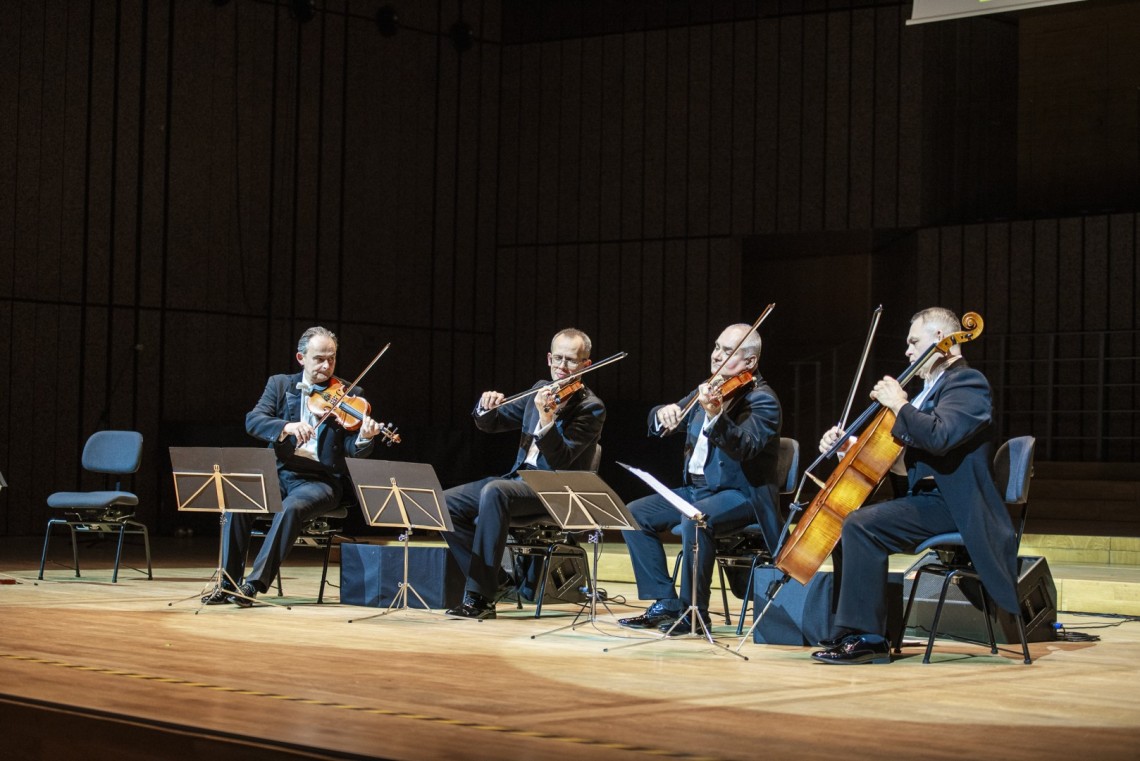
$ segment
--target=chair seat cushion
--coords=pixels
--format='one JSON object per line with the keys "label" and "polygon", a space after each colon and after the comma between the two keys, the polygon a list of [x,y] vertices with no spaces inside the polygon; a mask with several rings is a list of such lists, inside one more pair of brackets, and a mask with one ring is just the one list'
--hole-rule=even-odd
{"label": "chair seat cushion", "polygon": [[47,499],[48,507],[62,509],[97,509],[120,505],[129,506],[136,506],[140,503],[137,495],[124,491],[93,491],[89,492],[59,492],[51,494]]}
{"label": "chair seat cushion", "polygon": [[961,546],[966,545],[960,533],[946,533],[933,536],[922,542],[915,550],[915,554],[940,546],[954,545]]}

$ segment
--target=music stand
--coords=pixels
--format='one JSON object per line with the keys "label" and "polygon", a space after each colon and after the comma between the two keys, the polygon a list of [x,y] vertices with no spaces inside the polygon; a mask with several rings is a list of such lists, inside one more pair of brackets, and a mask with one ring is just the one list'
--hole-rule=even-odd
{"label": "music stand", "polygon": [[397,610],[409,610],[408,592],[414,595],[426,611],[433,612],[409,581],[409,540],[414,528],[452,532],[453,528],[441,486],[431,465],[422,463],[358,459],[349,459],[347,463],[365,519],[369,526],[399,528],[404,529],[399,538],[403,544],[403,579],[395,596],[385,611],[359,619],[350,619],[348,623],[379,617]]}
{"label": "music stand", "polygon": [[[224,567],[223,549],[230,512],[273,514],[281,513],[282,503],[277,474],[277,462],[273,451],[267,448],[171,447],[170,452],[177,508],[181,512],[219,512],[220,533],[217,568],[210,580],[213,584],[209,591],[203,591],[202,596],[210,596],[223,589],[232,595],[265,605],[275,604],[242,595],[237,581],[229,576]],[[191,599],[194,595],[167,604]],[[223,586],[228,581],[232,590]]]}
{"label": "music stand", "polygon": [[[710,626],[705,624],[701,618],[697,602],[696,580],[699,567],[699,543],[695,533],[692,549],[692,557],[690,583],[690,605],[659,638],[652,638],[604,649],[604,653],[617,649],[637,646],[669,639],[684,615],[688,614],[691,627],[691,631],[678,638],[696,638],[704,641],[711,646],[746,660],[747,656],[715,641],[711,635]],[[617,464],[628,470],[647,484],[656,492],[664,498],[686,518],[694,521],[698,532],[706,527],[706,516],[694,506],[677,495],[652,475],[638,468],[619,462]],[[697,630],[697,620],[702,621],[703,637]]]}
{"label": "music stand", "polygon": [[[576,629],[586,610],[590,613],[582,623],[589,623],[597,630],[597,605],[599,601],[596,586],[603,529],[632,529],[637,527],[636,521],[616,493],[595,473],[588,471],[556,471],[526,470],[519,473],[520,477],[536,494],[558,526],[565,531],[590,531],[589,541],[593,546],[593,566],[585,600],[570,624],[531,636],[532,639],[566,629]],[[612,609],[601,599],[602,606],[612,615]]]}

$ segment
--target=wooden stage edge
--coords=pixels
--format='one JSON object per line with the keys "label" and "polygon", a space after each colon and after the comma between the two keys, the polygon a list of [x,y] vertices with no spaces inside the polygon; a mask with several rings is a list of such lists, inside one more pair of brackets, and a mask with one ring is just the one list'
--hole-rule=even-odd
{"label": "wooden stage edge", "polygon": [[[0,584],[0,756],[16,759],[509,759],[703,759],[804,758],[1045,759],[1071,757],[1130,760],[1140,757],[1140,624],[1120,617],[1059,615],[1067,629],[1100,635],[1100,641],[1032,643],[1033,665],[1023,666],[1014,646],[1002,646],[998,656],[968,643],[938,641],[932,664],[921,663],[922,647],[911,645],[889,666],[832,667],[811,662],[808,647],[743,644],[743,659],[698,639],[658,641],[620,649],[635,640],[613,620],[636,612],[635,588],[626,581],[602,582],[613,599],[595,622],[564,630],[577,606],[550,606],[535,620],[532,608],[501,607],[498,620],[472,623],[416,609],[348,623],[379,611],[339,604],[335,588],[328,604],[315,604],[320,568],[313,552],[295,551],[286,566],[284,605],[241,610],[233,606],[201,607],[196,600],[216,562],[216,546],[157,541],[154,581],[126,568],[113,585],[102,548],[82,549],[83,579],[52,562],[43,581],[37,581],[39,538],[0,540],[0,580],[16,582]],[[740,639],[720,620],[717,641],[734,649]]]}

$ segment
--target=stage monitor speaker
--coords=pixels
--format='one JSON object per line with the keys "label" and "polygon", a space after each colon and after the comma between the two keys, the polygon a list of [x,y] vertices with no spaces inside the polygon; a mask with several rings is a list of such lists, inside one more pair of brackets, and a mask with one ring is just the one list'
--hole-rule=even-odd
{"label": "stage monitor speaker", "polygon": [[[833,636],[834,606],[834,575],[830,572],[817,572],[806,586],[789,579],[778,592],[759,625],[754,629],[753,638],[756,643],[791,645],[815,645],[821,640]],[[757,567],[754,573],[753,619],[763,611],[776,584],[783,576],[783,572],[772,566]],[[901,624],[901,617],[904,601],[902,597],[902,574],[890,573],[888,579],[887,599],[888,603],[888,633],[893,635]]]}
{"label": "stage monitor speaker", "polygon": [[[1018,593],[1027,641],[1049,641],[1055,639],[1055,624],[1057,620],[1056,588],[1045,557],[1018,557]],[[988,638],[980,602],[980,584],[974,579],[966,577],[958,584],[952,584],[948,592],[939,625],[939,636],[985,642]],[[906,635],[927,638],[944,578],[935,574],[923,574],[919,581],[919,587],[906,631]],[[990,602],[989,609],[996,642],[1000,644],[1019,643],[1015,617]],[[906,570],[904,581],[904,604],[910,592],[917,569],[938,560],[937,554],[931,551]]]}
{"label": "stage monitor speaker", "polygon": [[556,553],[547,557],[543,551],[534,553],[519,554],[517,572],[521,574],[520,592],[525,600],[535,603],[540,585],[539,574],[545,572],[546,582],[542,604],[579,603],[587,599],[583,591],[589,587],[589,572],[585,554],[566,554]]}

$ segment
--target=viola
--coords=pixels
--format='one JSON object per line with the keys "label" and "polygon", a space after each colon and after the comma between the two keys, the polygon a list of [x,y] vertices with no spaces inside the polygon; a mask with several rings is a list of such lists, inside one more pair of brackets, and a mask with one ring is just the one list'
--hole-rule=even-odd
{"label": "viola", "polygon": [[[824,457],[829,456],[844,446],[848,446],[847,452],[797,523],[794,531],[778,552],[775,565],[787,575],[804,584],[808,583],[838,542],[843,523],[847,515],[860,507],[885,477],[903,449],[903,445],[890,434],[896,418],[892,411],[875,402],[852,425],[852,429],[864,427],[853,444],[843,436]],[[897,378],[900,385],[906,385],[935,352],[947,354],[952,346],[970,341],[982,334],[984,323],[977,313],[966,313],[962,319],[963,331],[950,334],[930,347]]]}
{"label": "viola", "polygon": [[[371,414],[371,405],[361,396],[350,394],[348,385],[338,378],[332,377],[324,390],[313,389],[307,400],[308,409],[319,417],[322,421],[330,417],[335,418],[340,425],[349,431],[360,430],[364,417]],[[390,424],[380,423],[380,435],[388,446],[402,441],[395,427]]]}

